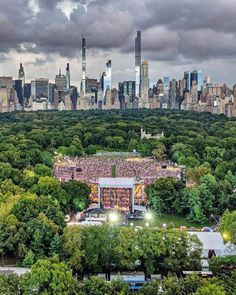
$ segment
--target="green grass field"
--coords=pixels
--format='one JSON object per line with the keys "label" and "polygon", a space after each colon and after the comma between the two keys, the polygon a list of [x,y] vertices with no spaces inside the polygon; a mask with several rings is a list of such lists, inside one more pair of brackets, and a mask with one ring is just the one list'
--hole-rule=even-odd
{"label": "green grass field", "polygon": [[211,224],[210,223],[201,225],[201,224],[188,221],[186,218],[178,216],[174,216],[166,214],[161,214],[161,215],[154,213],[152,213],[152,217],[153,216],[151,221],[146,221],[145,219],[141,220],[130,221],[131,224],[131,221],[134,225],[135,226],[139,225],[140,226],[146,226],[144,225],[148,222],[150,226],[157,227],[162,227],[163,224],[170,225],[168,224],[173,224],[175,228],[176,227],[185,226],[188,228],[194,227],[195,228],[199,228],[199,229],[205,226],[211,226]]}

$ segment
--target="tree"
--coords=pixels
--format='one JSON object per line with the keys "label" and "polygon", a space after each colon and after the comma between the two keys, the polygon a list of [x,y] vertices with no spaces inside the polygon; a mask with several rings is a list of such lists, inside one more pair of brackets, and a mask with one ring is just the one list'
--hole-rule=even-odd
{"label": "tree", "polygon": [[37,164],[34,169],[34,170],[37,175],[44,176],[52,176],[52,169],[47,166],[43,164]]}
{"label": "tree", "polygon": [[197,289],[197,291],[193,294],[196,295],[225,295],[227,294],[222,286],[219,286],[215,284],[211,283],[208,284]]}
{"label": "tree", "polygon": [[199,166],[194,168],[189,168],[186,172],[186,177],[190,180],[196,183],[197,184],[199,184],[200,180],[200,178],[209,173],[210,173],[210,169],[207,167],[203,166]]}
{"label": "tree", "polygon": [[110,293],[113,295],[129,295],[130,293],[129,288],[127,283],[126,283],[121,279],[115,279],[117,280],[112,280],[110,286]]}
{"label": "tree", "polygon": [[206,218],[203,211],[202,204],[199,193],[199,191],[197,188],[193,187],[194,188],[188,188],[184,189],[183,193],[184,195],[184,199],[186,200],[189,211],[188,218],[193,221],[197,222],[202,223],[206,222]]}
{"label": "tree", "polygon": [[86,149],[86,153],[89,155],[91,155],[96,154],[97,146],[95,145],[89,145]]}
{"label": "tree", "polygon": [[81,248],[82,240],[81,235],[82,237],[82,228],[78,226],[71,226],[65,228],[63,233],[62,240],[62,252],[64,257],[68,262],[69,266],[78,272],[78,271],[82,273],[83,269],[82,263],[81,263],[84,253]]}
{"label": "tree", "polygon": [[74,156],[82,156],[83,152],[83,148],[80,138],[76,135],[75,137],[74,135],[72,142],[72,147],[73,145],[76,149]]}
{"label": "tree", "polygon": [[59,182],[56,178],[49,176],[40,176],[37,185],[33,186],[32,191],[37,193],[39,195],[48,196],[52,196],[53,199],[58,200],[58,202],[62,205],[66,204],[66,198],[65,193],[62,188]]}
{"label": "tree", "polygon": [[107,282],[103,279],[96,276],[93,276],[88,279],[80,283],[80,291],[79,295],[109,295],[110,293],[110,287],[109,282]]}
{"label": "tree", "polygon": [[181,192],[184,187],[184,184],[179,180],[169,177],[165,178],[161,178],[157,180],[151,185],[149,185],[146,189],[146,190],[148,201],[152,209],[153,209],[157,212],[162,212],[174,214],[175,213],[183,214],[181,213],[186,209],[181,207]]}
{"label": "tree", "polygon": [[37,259],[42,258],[43,258],[50,255],[50,249],[51,243],[55,234],[59,232],[60,228],[58,225],[57,225],[43,213],[40,213],[37,218],[30,220],[27,224],[27,229],[29,248],[34,252]]}
{"label": "tree", "polygon": [[131,270],[135,269],[136,261],[140,258],[141,250],[138,246],[138,235],[136,231],[132,228],[128,227],[126,228],[124,227],[119,230],[117,238],[117,244],[115,248],[115,252],[117,253],[118,261],[118,265],[117,265],[119,269],[127,269]]}
{"label": "tree", "polygon": [[25,253],[21,253],[21,252],[20,249],[21,245],[26,243],[27,238],[26,227],[24,223],[18,221],[14,215],[9,215],[1,222],[0,223],[1,243],[1,247],[4,251],[4,252],[13,254],[17,257],[21,257],[21,254],[25,257]]}
{"label": "tree", "polygon": [[15,275],[0,275],[0,295],[15,295],[19,294],[18,291],[18,289],[19,277]]}
{"label": "tree", "polygon": [[62,228],[65,224],[64,219],[65,218],[58,203],[50,198],[51,197],[45,197],[43,196],[39,197],[35,195],[31,194],[29,194],[24,197],[23,197],[14,204],[10,212],[16,216],[18,220],[25,223],[30,221],[35,218],[37,218],[40,213],[43,213],[56,224],[60,227]]}
{"label": "tree", "polygon": [[166,149],[164,144],[159,144],[152,152],[152,154],[154,157],[155,158],[159,161],[162,161],[166,159]]}
{"label": "tree", "polygon": [[189,295],[196,291],[202,284],[202,283],[199,277],[195,275],[191,276],[189,276],[185,278],[179,278],[174,276],[170,276],[165,278],[161,280],[155,280],[145,285],[144,286],[138,293],[138,294],[142,295],[174,295],[172,294],[179,295]]}
{"label": "tree", "polygon": [[53,259],[48,259],[38,260],[32,267],[31,272],[26,273],[20,280],[20,286],[24,294],[28,295],[37,294],[49,294],[56,295],[60,294],[64,295],[75,294],[78,292],[78,285],[77,281],[75,277],[73,277],[72,273],[68,266],[63,262],[59,262],[55,256]]}
{"label": "tree", "polygon": [[29,250],[26,255],[22,263],[23,266],[26,267],[31,267],[35,262],[35,256],[32,250]]}
{"label": "tree", "polygon": [[30,150],[26,151],[25,158],[26,156],[26,162],[30,165],[35,166],[37,164],[41,163],[43,160],[43,158],[41,150],[37,149],[38,148],[34,148],[32,149],[28,149]]}
{"label": "tree", "polygon": [[51,256],[56,255],[60,255],[62,250],[62,243],[61,238],[58,233],[56,233],[53,238],[50,245],[50,254]]}
{"label": "tree", "polygon": [[234,256],[218,257],[212,257],[209,261],[209,268],[213,273],[214,275],[219,276],[223,276],[228,275],[226,276],[231,276],[233,271],[236,271],[236,255],[232,255]]}
{"label": "tree", "polygon": [[201,244],[197,237],[188,235],[186,232],[177,232],[173,230],[167,233],[164,237],[165,247],[166,251],[165,255],[161,256],[158,262],[158,266],[164,274],[175,273],[179,276],[183,269],[188,270],[201,270],[201,263],[200,265],[201,258]]}
{"label": "tree", "polygon": [[141,252],[140,259],[142,267],[144,270],[146,275],[150,275],[154,273],[157,269],[157,261],[158,257],[167,255],[166,254],[166,247],[165,243],[163,239],[163,233],[154,229],[147,229],[140,231],[138,237],[138,242],[136,246],[137,247],[139,248]]}
{"label": "tree", "polygon": [[80,181],[70,180],[70,181],[62,183],[61,186],[64,191],[65,191],[66,195],[66,205],[70,212],[78,211],[81,211],[87,208],[90,202],[90,197],[89,199],[90,193],[90,188],[84,183],[78,182]]}
{"label": "tree", "polygon": [[225,241],[231,241],[232,243],[236,243],[236,210],[231,212],[227,210],[226,210],[222,217],[221,217],[219,230],[222,234]]}
{"label": "tree", "polygon": [[236,175],[233,175],[232,171],[229,170],[229,172],[228,170],[226,176],[225,174],[225,179],[229,181],[229,182],[232,186],[232,188],[236,188]]}
{"label": "tree", "polygon": [[138,146],[138,142],[137,139],[133,138],[131,138],[128,146],[128,150],[131,151],[136,150]]}

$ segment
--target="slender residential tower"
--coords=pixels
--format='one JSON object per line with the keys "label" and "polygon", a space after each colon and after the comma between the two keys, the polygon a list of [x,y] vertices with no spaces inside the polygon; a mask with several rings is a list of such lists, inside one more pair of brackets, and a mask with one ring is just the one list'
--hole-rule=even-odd
{"label": "slender residential tower", "polygon": [[69,91],[70,89],[70,70],[69,63],[67,63],[66,72],[66,90]]}
{"label": "slender residential tower", "polygon": [[139,101],[139,108],[149,108],[149,68],[148,61],[144,60],[141,65],[141,81],[140,85],[141,93]]}
{"label": "slender residential tower", "polygon": [[109,61],[106,64],[106,87],[108,90],[108,87],[111,92],[112,88],[112,67],[111,60],[107,60]]}
{"label": "slender residential tower", "polygon": [[82,40],[82,91],[84,92],[84,96],[85,96],[86,90],[86,40],[84,37]]}
{"label": "slender residential tower", "polygon": [[111,92],[112,88],[112,64],[111,60],[107,60],[109,61],[106,64],[106,71],[104,76],[103,77],[104,80],[103,81],[104,85],[103,83],[103,97],[105,98],[106,91],[109,89]]}
{"label": "slender residential tower", "polygon": [[24,89],[25,80],[25,76],[24,69],[22,63],[20,63],[20,66],[18,74],[18,79],[22,81],[22,86]]}
{"label": "slender residential tower", "polygon": [[135,97],[138,98],[140,97],[140,76],[141,58],[141,31],[137,31],[137,35],[135,39]]}

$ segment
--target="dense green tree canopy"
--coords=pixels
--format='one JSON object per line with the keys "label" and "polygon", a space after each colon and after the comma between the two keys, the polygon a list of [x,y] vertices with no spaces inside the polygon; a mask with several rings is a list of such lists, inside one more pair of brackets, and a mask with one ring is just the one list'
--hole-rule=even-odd
{"label": "dense green tree canopy", "polygon": [[78,290],[78,284],[76,278],[72,274],[71,270],[68,267],[64,262],[60,262],[55,258],[51,260],[40,260],[35,264],[33,266],[30,272],[23,276],[20,282],[21,289],[25,295],[39,294],[58,295],[58,294],[65,295],[75,294]]}
{"label": "dense green tree canopy", "polygon": [[[39,287],[43,294],[71,294],[75,291],[81,295],[91,294],[90,290],[97,290],[111,294],[126,294],[127,290],[122,283],[109,284],[96,278],[86,281],[77,292],[77,284],[71,274],[70,267],[79,274],[103,271],[109,274],[113,270],[128,270],[141,269],[148,275],[158,271],[164,275],[175,272],[178,276],[183,269],[198,269],[200,260],[200,247],[198,241],[184,233],[171,230],[144,229],[138,232],[131,228],[96,227],[86,228],[75,227],[65,228],[64,214],[73,211],[82,211],[88,204],[89,189],[86,185],[73,181],[61,184],[53,175],[53,162],[57,155],[80,156],[84,154],[93,154],[97,151],[130,151],[137,150],[141,155],[154,157],[159,161],[172,161],[181,166],[186,172],[182,180],[170,179],[160,179],[147,188],[149,205],[154,211],[181,215],[195,222],[204,223],[212,218],[219,219],[226,209],[230,209],[221,218],[220,229],[226,241],[236,242],[235,223],[236,195],[236,120],[210,114],[167,110],[144,110],[59,112],[55,111],[27,113],[19,112],[0,114],[0,252],[18,259],[18,263],[27,266],[33,265],[32,273],[25,276],[20,282],[25,294],[31,294]],[[225,294],[225,290],[231,292],[236,272],[231,272],[229,276],[219,277],[219,283],[202,285],[196,280],[195,286],[192,280],[180,282],[175,278],[169,278],[161,285],[156,282],[147,287],[144,294],[158,294],[163,288],[165,294],[188,294],[187,289],[198,294]],[[16,286],[17,281],[0,277],[0,294],[15,294],[12,286]],[[140,132],[141,126],[146,132],[154,135],[164,132],[164,137],[159,139],[141,139]],[[68,263],[69,267],[63,262],[41,259],[56,255]],[[215,262],[215,269],[223,269]],[[181,284],[187,285],[186,290]]]}
{"label": "dense green tree canopy", "polygon": [[90,188],[85,184],[78,181],[70,180],[72,181],[62,183],[62,189],[64,189],[66,194],[66,204],[68,208],[72,211],[82,211],[87,208],[90,202],[89,198],[90,194]]}

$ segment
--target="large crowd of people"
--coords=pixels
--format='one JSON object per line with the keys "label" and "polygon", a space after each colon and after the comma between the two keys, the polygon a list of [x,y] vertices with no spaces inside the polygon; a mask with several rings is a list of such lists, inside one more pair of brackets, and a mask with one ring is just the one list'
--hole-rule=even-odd
{"label": "large crowd of people", "polygon": [[[62,182],[72,180],[77,180],[88,184],[91,188],[91,201],[97,203],[98,201],[98,188],[99,178],[108,178],[112,177],[129,178],[134,178],[134,200],[136,205],[146,205],[146,195],[144,190],[145,186],[151,184],[157,179],[163,177],[168,177],[181,178],[181,169],[170,163],[161,163],[152,158],[133,157],[101,156],[86,156],[88,157],[72,158],[68,157],[58,158],[54,166],[54,174],[57,179]],[[101,206],[104,208],[113,208],[125,212],[129,212],[131,207],[131,199],[132,193],[130,189],[122,188],[113,188],[111,183],[111,188],[101,188]]]}
{"label": "large crowd of people", "polygon": [[154,159],[150,158],[132,157],[134,158],[116,157],[105,157],[91,156],[89,157],[85,157],[75,158],[65,157],[57,161],[54,166],[54,176],[61,181],[68,181],[72,179],[78,180],[90,184],[98,181],[99,178],[115,177],[130,178],[135,178],[136,182],[142,183],[146,185],[153,183],[157,179],[163,177],[170,177],[181,178],[181,169],[172,165],[169,163],[160,163]]}

